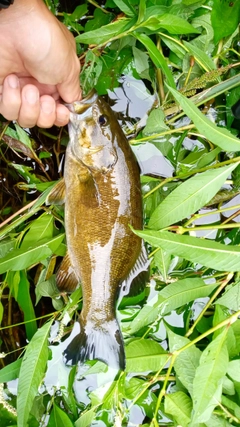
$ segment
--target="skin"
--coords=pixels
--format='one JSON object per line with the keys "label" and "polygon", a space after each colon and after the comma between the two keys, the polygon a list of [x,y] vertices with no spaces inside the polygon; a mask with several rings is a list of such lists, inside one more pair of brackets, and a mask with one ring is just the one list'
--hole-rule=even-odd
{"label": "skin", "polygon": [[58,21],[41,0],[17,0],[7,9],[0,10],[0,56],[1,60],[0,75],[0,113],[8,120],[17,120],[22,127],[32,127],[36,125],[46,128],[53,125],[62,126],[69,122],[69,109],[60,103],[61,99],[68,103],[81,99],[81,92],[79,80],[80,65],[76,53],[75,41],[72,35],[64,25]]}

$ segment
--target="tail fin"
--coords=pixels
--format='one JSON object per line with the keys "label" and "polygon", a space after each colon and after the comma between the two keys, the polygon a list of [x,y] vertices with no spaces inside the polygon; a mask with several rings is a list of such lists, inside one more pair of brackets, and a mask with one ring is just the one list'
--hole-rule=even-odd
{"label": "tail fin", "polygon": [[123,339],[119,327],[117,320],[113,319],[108,322],[104,322],[98,326],[95,325],[89,320],[85,326],[80,318],[80,333],[75,336],[63,353],[66,365],[73,365],[79,363],[77,362],[83,363],[87,360],[92,360],[97,359],[116,369],[125,370],[125,356]]}

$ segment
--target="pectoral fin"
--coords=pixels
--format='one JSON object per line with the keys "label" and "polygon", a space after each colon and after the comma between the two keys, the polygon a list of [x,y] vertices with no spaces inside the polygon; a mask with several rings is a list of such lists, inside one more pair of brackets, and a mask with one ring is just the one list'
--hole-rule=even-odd
{"label": "pectoral fin", "polygon": [[62,292],[66,292],[70,293],[74,291],[77,287],[79,285],[79,281],[75,274],[74,270],[71,264],[70,258],[68,252],[63,259],[61,264],[57,272],[56,276],[56,280],[58,289]]}
{"label": "pectoral fin", "polygon": [[49,194],[46,200],[46,204],[48,205],[53,204],[60,205],[64,204],[65,200],[65,182],[63,178],[53,187],[53,188],[51,192]]}

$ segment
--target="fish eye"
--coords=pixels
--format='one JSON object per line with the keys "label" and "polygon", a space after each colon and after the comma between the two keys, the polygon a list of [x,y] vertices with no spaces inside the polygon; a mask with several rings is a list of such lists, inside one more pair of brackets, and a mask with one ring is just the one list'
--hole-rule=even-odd
{"label": "fish eye", "polygon": [[98,121],[100,125],[100,126],[104,126],[107,122],[107,118],[103,115],[100,115],[98,119]]}

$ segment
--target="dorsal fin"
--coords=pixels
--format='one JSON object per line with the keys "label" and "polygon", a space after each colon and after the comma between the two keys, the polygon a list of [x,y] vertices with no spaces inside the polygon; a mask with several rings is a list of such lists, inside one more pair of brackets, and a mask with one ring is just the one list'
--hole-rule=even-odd
{"label": "dorsal fin", "polygon": [[74,291],[76,289],[80,282],[76,276],[70,260],[69,254],[67,253],[63,259],[59,268],[56,275],[56,281],[58,289],[62,292],[66,292],[70,293]]}

